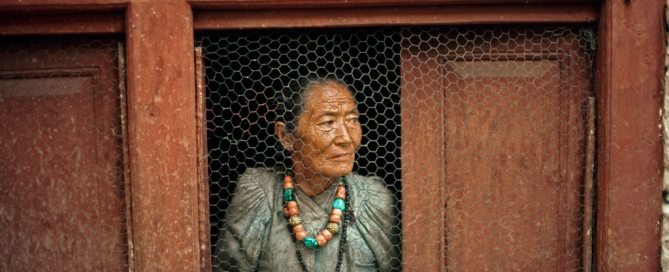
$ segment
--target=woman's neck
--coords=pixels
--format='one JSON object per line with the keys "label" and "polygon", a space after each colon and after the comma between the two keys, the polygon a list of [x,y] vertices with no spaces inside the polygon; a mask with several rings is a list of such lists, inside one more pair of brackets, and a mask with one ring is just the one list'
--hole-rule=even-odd
{"label": "woman's neck", "polygon": [[305,173],[296,171],[294,179],[298,187],[307,195],[311,197],[319,194],[329,188],[332,183],[337,179],[320,175],[305,175]]}

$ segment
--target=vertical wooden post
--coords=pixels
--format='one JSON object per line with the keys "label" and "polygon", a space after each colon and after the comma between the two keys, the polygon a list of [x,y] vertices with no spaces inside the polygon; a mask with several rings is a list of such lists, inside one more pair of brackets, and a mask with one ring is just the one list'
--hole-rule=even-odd
{"label": "vertical wooden post", "polygon": [[584,179],[584,190],[583,201],[584,205],[583,210],[583,227],[582,232],[583,238],[582,267],[584,272],[592,271],[593,235],[594,203],[593,199],[594,195],[595,145],[596,136],[595,133],[595,124],[596,114],[595,109],[596,105],[596,101],[595,97],[588,97],[587,101],[586,130],[586,149]]}
{"label": "vertical wooden post", "polygon": [[200,271],[206,272],[212,270],[211,257],[211,251],[209,215],[209,192],[208,159],[207,136],[207,128],[205,94],[206,93],[205,70],[202,46],[195,48],[195,69],[196,91],[197,146],[198,150],[198,167],[199,209],[200,257]]}
{"label": "vertical wooden post", "polygon": [[662,0],[638,1],[613,0],[604,2],[601,19],[597,79],[599,106],[599,134],[598,171],[597,261],[598,271],[660,271],[659,259],[662,177],[662,148],[660,125],[661,88],[663,53]]}
{"label": "vertical wooden post", "polygon": [[134,269],[138,271],[195,271],[199,269],[199,253],[197,164],[196,123],[194,67],[194,46],[191,7],[184,1],[165,2],[131,1],[127,11],[127,37],[128,129],[131,183]]}

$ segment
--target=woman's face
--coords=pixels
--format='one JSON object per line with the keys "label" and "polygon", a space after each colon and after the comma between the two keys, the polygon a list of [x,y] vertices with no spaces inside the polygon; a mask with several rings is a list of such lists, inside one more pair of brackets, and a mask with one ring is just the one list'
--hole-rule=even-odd
{"label": "woman's face", "polygon": [[313,87],[309,92],[302,115],[299,117],[294,135],[295,139],[293,146],[293,162],[295,168],[301,168],[306,177],[317,175],[334,178],[347,175],[352,171],[355,159],[355,153],[361,144],[362,132],[359,120],[359,113],[357,109],[357,104],[350,92],[345,86],[335,83],[325,83]]}

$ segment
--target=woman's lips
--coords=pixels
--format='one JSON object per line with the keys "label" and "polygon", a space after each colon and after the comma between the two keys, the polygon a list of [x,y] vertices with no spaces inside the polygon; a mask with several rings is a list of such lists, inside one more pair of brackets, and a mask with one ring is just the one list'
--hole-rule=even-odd
{"label": "woman's lips", "polygon": [[352,159],[352,154],[350,153],[341,153],[343,154],[338,154],[330,157],[331,160],[338,161],[351,161]]}

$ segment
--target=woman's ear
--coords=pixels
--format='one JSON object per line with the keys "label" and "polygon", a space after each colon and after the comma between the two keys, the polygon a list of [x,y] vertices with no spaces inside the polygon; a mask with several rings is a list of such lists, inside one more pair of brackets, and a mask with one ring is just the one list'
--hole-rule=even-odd
{"label": "woman's ear", "polygon": [[289,133],[287,132],[285,123],[281,121],[276,121],[274,126],[275,134],[279,141],[281,143],[285,150],[292,152],[293,150],[294,137]]}

